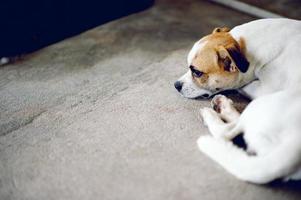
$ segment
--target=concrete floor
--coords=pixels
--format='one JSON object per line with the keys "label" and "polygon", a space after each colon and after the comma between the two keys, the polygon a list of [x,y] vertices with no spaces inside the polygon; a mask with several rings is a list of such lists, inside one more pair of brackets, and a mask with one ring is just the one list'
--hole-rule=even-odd
{"label": "concrete floor", "polygon": [[279,14],[285,17],[296,19],[301,19],[301,1],[299,0],[276,0],[278,1],[272,0],[239,0],[255,6],[278,14]]}
{"label": "concrete floor", "polygon": [[210,102],[183,99],[173,88],[173,82],[186,71],[185,61],[187,53],[195,40],[211,31],[216,26],[233,26],[253,19],[249,16],[200,0],[159,0],[154,7],[146,11],[106,24],[78,36],[48,47],[29,56],[24,60],[0,68],[0,199],[61,200],[59,199],[145,200],[224,199],[264,200],[301,199],[300,188],[287,185],[258,186],[242,182],[236,179],[198,151],[196,141],[199,135],[209,133],[198,118],[199,107],[208,106]]}

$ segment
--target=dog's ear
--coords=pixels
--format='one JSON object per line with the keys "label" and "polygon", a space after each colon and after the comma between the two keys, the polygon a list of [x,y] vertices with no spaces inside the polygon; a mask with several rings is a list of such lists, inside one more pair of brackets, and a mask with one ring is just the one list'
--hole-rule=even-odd
{"label": "dog's ear", "polygon": [[212,33],[225,32],[229,32],[230,30],[230,28],[226,27],[218,27],[214,29]]}
{"label": "dog's ear", "polygon": [[223,67],[225,71],[234,72],[238,70],[241,72],[245,73],[248,69],[249,65],[249,63],[242,52],[241,51],[238,45],[232,45],[228,47],[220,46],[218,47],[217,52],[219,60],[219,64]]}

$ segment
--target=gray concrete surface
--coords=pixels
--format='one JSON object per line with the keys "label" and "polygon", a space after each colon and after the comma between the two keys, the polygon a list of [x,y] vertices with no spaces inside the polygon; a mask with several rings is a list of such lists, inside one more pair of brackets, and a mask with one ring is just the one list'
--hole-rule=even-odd
{"label": "gray concrete surface", "polygon": [[186,71],[185,63],[186,55],[194,41],[203,35],[209,33],[214,27],[226,25],[231,27],[253,19],[240,13],[201,0],[159,0],[154,7],[149,10],[104,25],[72,38],[48,47],[27,57],[23,60],[0,68],[0,199],[60,200],[61,199],[144,200],[225,199],[274,199],[300,199],[299,188],[280,185],[272,186],[257,186],[237,180],[199,152],[195,142],[199,136],[208,132],[198,119],[198,111],[200,107],[209,105],[208,101],[187,100],[179,96],[173,87],[173,82]]}
{"label": "gray concrete surface", "polygon": [[272,0],[239,0],[241,1],[257,7],[262,8],[269,11],[282,15],[289,18],[298,19],[300,20],[301,18],[301,1],[299,0],[276,0],[278,1]]}

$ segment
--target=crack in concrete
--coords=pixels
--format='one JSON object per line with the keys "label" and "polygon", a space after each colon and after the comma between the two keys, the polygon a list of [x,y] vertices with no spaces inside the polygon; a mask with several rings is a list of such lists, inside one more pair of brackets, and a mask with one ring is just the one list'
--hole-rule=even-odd
{"label": "crack in concrete", "polygon": [[17,130],[30,124],[41,115],[45,112],[47,112],[44,110],[42,111],[41,111],[24,119],[24,118],[20,120],[12,121],[9,122],[0,126],[0,137],[3,136],[4,136],[12,132]]}

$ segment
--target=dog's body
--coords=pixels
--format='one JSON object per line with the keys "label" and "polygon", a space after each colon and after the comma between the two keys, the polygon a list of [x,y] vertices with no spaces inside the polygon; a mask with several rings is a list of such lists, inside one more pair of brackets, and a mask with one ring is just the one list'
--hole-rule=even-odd
{"label": "dog's body", "polygon": [[[215,96],[212,101],[213,108],[201,108],[201,114],[210,131],[213,136],[201,136],[198,142],[200,150],[220,164],[231,173],[242,180],[258,183],[266,183],[279,178],[286,180],[292,179],[296,180],[301,179],[301,48],[301,21],[285,19],[265,19],[255,21],[236,27],[230,31],[226,29],[218,29],[195,44],[188,56],[188,63],[190,70],[174,85],[183,96],[190,98],[201,96],[206,97],[222,90],[237,89],[254,100],[246,108],[241,115],[233,108],[232,101],[221,95]],[[244,133],[244,138],[247,144],[247,152],[233,145],[231,140],[240,133]]]}
{"label": "dog's body", "polygon": [[243,92],[250,97],[253,98],[284,89],[299,87],[301,87],[301,61],[301,22],[296,20],[282,19],[265,19],[251,22],[234,28],[230,32],[234,39],[239,40],[240,38],[244,38],[246,47],[245,55],[250,64],[249,69],[244,78],[246,82],[244,84],[249,84],[251,80],[259,79],[259,81],[252,84],[244,88],[243,87]]}

